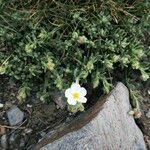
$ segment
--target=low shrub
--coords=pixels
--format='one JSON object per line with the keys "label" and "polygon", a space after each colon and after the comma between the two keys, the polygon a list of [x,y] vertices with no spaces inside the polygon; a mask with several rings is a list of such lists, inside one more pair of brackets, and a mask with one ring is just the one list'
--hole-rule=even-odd
{"label": "low shrub", "polygon": [[109,93],[113,80],[117,73],[119,79],[127,79],[128,83],[132,78],[130,74],[136,71],[144,82],[149,78],[149,63],[148,59],[149,55],[149,49],[144,45],[142,40],[149,26],[148,20],[150,3],[147,1],[123,1],[119,0],[115,1],[109,0],[100,1],[94,0],[81,0],[83,1],[61,0],[57,1],[39,0],[37,1],[33,0],[27,1],[19,0],[1,0],[0,4],[0,74],[8,77],[20,85],[17,97],[20,101],[24,101],[36,86],[38,90],[37,95],[43,102],[49,100],[54,91],[60,91],[64,92],[75,80],[79,80],[81,85],[87,83],[92,84],[94,89],[100,84],[105,93]]}

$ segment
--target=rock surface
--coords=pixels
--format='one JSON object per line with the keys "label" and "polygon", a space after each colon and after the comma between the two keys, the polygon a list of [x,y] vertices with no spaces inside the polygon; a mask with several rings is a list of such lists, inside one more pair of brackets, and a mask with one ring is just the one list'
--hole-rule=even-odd
{"label": "rock surface", "polygon": [[146,117],[149,118],[150,118],[150,108],[146,114]]}
{"label": "rock surface", "polygon": [[13,106],[7,111],[7,115],[10,125],[12,126],[20,124],[23,120],[24,118],[24,114],[17,106]]}
{"label": "rock surface", "polygon": [[[65,135],[51,143],[41,148],[41,150],[146,150],[146,148],[142,133],[135,123],[133,117],[128,115],[128,111],[130,110],[129,95],[129,93],[127,89],[122,83],[118,83],[116,87],[110,94],[107,98],[106,102],[103,104],[103,108],[94,119],[77,131],[71,132]],[[78,124],[78,122],[75,123]]]}

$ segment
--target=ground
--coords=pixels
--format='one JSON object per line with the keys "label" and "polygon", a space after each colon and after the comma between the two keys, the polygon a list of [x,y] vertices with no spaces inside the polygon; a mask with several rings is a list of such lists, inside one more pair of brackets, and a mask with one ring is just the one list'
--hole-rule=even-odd
{"label": "ground", "polygon": [[[21,149],[25,149],[31,145],[36,143],[41,139],[42,139],[47,132],[55,126],[56,126],[65,121],[71,118],[68,112],[64,109],[60,109],[53,101],[47,104],[45,104],[39,101],[34,95],[34,92],[27,100],[27,101],[21,104],[18,102],[15,96],[17,91],[17,87],[14,83],[9,81],[9,83],[7,77],[1,77],[0,81],[2,85],[0,87],[0,103],[4,103],[4,107],[0,109],[0,131],[1,145],[10,149],[21,148]],[[144,135],[146,143],[150,145],[150,122],[148,116],[148,112],[150,108],[150,96],[148,93],[148,84],[145,84],[141,86],[141,94],[142,92],[144,98],[141,104],[141,110],[142,114],[141,118],[136,120],[137,123],[141,129]],[[22,123],[13,127],[10,124],[7,114],[10,109],[13,105],[17,107],[24,113],[24,117]],[[89,105],[92,105],[92,101],[91,104]],[[9,145],[9,147],[6,146]]]}

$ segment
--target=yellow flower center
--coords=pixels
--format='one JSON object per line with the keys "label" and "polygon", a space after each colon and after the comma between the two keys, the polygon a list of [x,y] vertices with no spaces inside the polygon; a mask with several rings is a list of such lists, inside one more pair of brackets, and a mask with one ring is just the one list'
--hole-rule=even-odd
{"label": "yellow flower center", "polygon": [[77,92],[75,92],[71,95],[73,95],[73,99],[77,100],[78,98],[79,100],[79,93]]}

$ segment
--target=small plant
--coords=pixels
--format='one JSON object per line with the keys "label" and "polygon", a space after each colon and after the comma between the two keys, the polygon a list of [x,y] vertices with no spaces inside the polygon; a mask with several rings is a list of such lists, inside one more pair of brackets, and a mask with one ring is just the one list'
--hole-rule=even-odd
{"label": "small plant", "polygon": [[[133,78],[129,75],[136,70],[143,81],[146,81],[149,77],[149,63],[148,59],[149,55],[149,51],[147,47],[142,44],[142,39],[149,26],[148,20],[149,18],[149,9],[150,3],[147,1],[140,2],[140,1],[125,2],[108,0],[96,1],[70,1],[66,0],[52,1],[45,1],[41,0],[37,1],[32,0],[28,1],[9,0],[5,1],[1,0],[0,5],[0,74],[6,75],[20,85],[17,97],[20,101],[24,101],[27,96],[31,93],[33,88],[37,87],[37,96],[44,102],[51,98],[53,91],[65,91],[75,79],[78,79],[81,85],[88,83],[92,84],[94,89],[95,88],[100,85],[103,89],[104,93],[108,93],[112,87],[112,83],[115,77],[116,71],[121,73],[121,79],[123,79],[125,71],[127,78]],[[85,108],[78,103],[76,107],[82,110]],[[68,100],[68,104],[73,104],[73,101]],[[69,105],[70,109],[75,109],[70,107],[73,107]]]}

